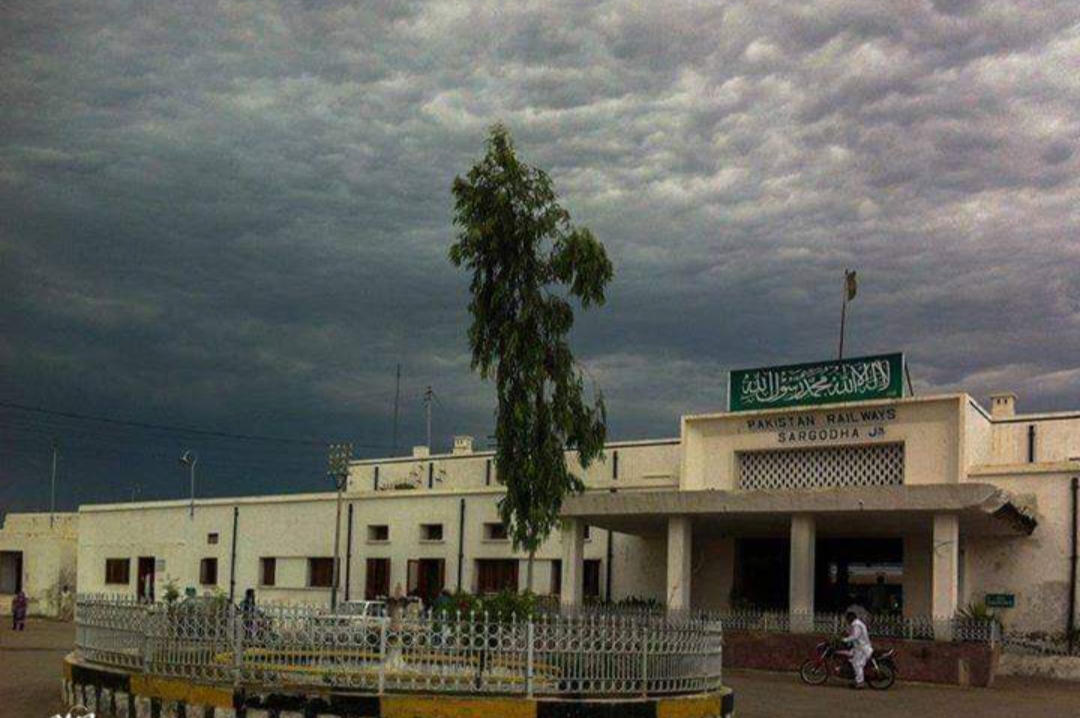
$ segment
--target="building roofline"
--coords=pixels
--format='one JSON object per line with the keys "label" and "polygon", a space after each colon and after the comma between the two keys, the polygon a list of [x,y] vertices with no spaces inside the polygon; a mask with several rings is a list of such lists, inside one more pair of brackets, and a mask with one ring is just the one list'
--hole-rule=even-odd
{"label": "building roofline", "polygon": [[[505,492],[503,487],[495,485],[462,489],[429,489],[343,492],[343,502],[419,498],[437,498],[500,495]],[[280,494],[198,499],[194,502],[197,508],[313,502],[334,502],[337,496],[335,492],[321,493]],[[144,510],[188,509],[191,500],[179,499],[170,500],[79,505],[79,514],[100,513],[119,511]],[[654,486],[629,485],[620,487],[618,493],[632,493],[668,489],[670,485]],[[586,493],[598,492],[611,493],[611,487],[586,488]]]}
{"label": "building roofline", "polygon": [[[474,458],[490,458],[495,456],[495,450],[481,450],[464,453],[449,453],[433,454],[426,456],[402,456],[355,459],[349,461],[350,465],[363,466],[382,464],[454,460]],[[663,438],[661,439],[652,439],[617,441],[605,443],[604,450],[643,446],[676,445],[680,444],[680,438]],[[569,453],[575,453],[572,449]]]}
{"label": "building roofline", "polygon": [[1054,412],[1043,412],[1023,414],[1019,414],[1009,417],[1003,417],[992,420],[996,423],[1025,423],[1074,419],[1080,419],[1080,411],[1072,410],[1074,411]]}

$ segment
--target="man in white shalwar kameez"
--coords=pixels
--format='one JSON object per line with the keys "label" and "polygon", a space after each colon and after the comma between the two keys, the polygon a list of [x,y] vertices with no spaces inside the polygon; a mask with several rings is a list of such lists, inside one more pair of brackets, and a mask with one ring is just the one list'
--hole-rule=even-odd
{"label": "man in white shalwar kameez", "polygon": [[850,632],[843,640],[849,646],[850,654],[849,659],[854,671],[855,680],[854,687],[858,689],[864,688],[864,667],[872,655],[873,650],[870,641],[867,627],[854,611],[848,611],[846,617],[849,623]]}

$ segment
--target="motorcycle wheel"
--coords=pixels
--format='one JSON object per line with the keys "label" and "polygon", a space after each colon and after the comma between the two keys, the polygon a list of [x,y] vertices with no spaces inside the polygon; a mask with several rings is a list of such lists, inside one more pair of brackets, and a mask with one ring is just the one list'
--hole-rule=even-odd
{"label": "motorcycle wheel", "polygon": [[812,659],[807,659],[801,666],[799,670],[799,674],[802,681],[809,685],[820,685],[826,682],[828,675],[828,668],[825,662]]}
{"label": "motorcycle wheel", "polygon": [[876,671],[867,672],[873,674],[867,676],[867,682],[872,689],[881,690],[885,690],[891,687],[896,679],[896,673],[894,667],[887,663],[879,663]]}

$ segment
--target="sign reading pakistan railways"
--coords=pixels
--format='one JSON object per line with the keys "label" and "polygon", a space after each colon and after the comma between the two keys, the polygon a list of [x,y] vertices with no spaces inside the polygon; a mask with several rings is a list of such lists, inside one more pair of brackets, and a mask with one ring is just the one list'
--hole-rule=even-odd
{"label": "sign reading pakistan railways", "polygon": [[729,375],[728,411],[745,411],[893,398],[901,398],[903,394],[904,359],[902,353],[888,354],[831,361],[742,370],[732,370]]}

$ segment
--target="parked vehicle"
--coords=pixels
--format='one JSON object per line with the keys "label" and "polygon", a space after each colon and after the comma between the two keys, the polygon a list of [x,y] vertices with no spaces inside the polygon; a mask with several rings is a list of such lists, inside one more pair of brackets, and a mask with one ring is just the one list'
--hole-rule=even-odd
{"label": "parked vehicle", "polygon": [[355,600],[351,601],[345,601],[338,604],[336,615],[359,618],[382,618],[387,616],[387,606],[385,601],[379,600]]}
{"label": "parked vehicle", "polygon": [[[800,680],[810,685],[822,685],[832,676],[849,681],[854,679],[854,672],[849,660],[850,653],[842,647],[842,642],[834,641],[825,641],[816,645],[814,656],[805,660],[799,670]],[[882,650],[875,649],[864,669],[864,676],[867,684],[873,689],[885,690],[892,686],[896,679],[897,669],[895,662],[895,653],[894,649]]]}

